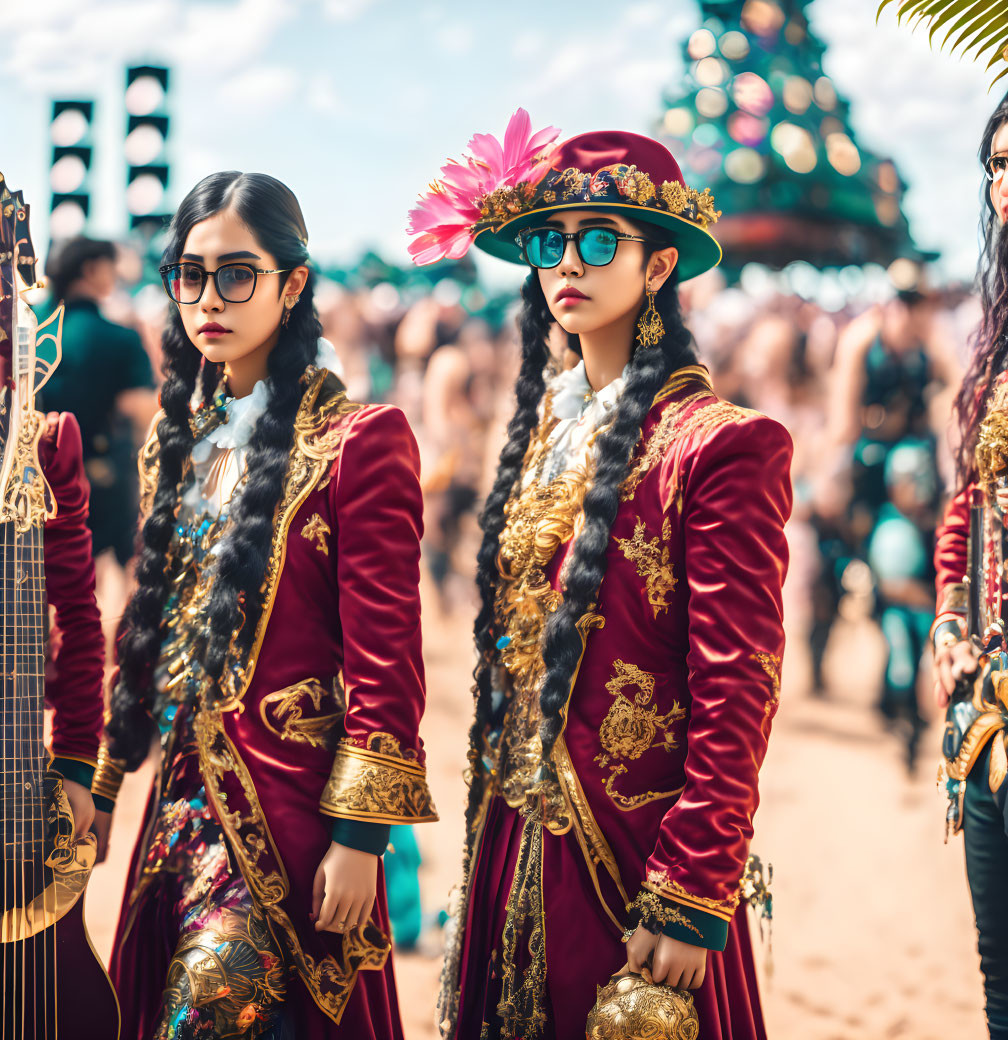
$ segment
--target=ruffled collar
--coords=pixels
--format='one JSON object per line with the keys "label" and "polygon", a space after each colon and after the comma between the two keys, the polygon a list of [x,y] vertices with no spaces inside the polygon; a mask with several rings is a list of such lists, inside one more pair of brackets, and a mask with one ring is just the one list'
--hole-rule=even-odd
{"label": "ruffled collar", "polygon": [[600,418],[614,407],[624,387],[629,368],[629,362],[622,374],[597,392],[593,390],[587,377],[585,364],[582,359],[574,368],[560,372],[549,381],[549,388],[553,395],[551,403],[553,416],[557,419],[585,419]]}
{"label": "ruffled collar", "polygon": [[[206,461],[215,449],[232,451],[245,448],[260,417],[266,409],[269,398],[269,378],[257,381],[249,395],[239,398],[227,398],[224,404],[224,418],[222,422],[213,424],[192,448],[192,461],[198,464]],[[342,374],[342,367],[332,344],[320,336],[314,363],[316,367],[328,369],[338,375]],[[202,407],[198,389],[193,401],[195,407]]]}

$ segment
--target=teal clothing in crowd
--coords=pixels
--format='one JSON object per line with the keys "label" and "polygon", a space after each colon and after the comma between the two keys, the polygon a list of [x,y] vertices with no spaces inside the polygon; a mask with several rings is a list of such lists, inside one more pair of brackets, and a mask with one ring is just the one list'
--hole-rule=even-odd
{"label": "teal clothing in crowd", "polygon": [[151,362],[136,331],[107,320],[91,299],[78,298],[67,301],[62,334],[62,360],[41,393],[42,408],[73,413],[81,428],[85,469],[91,488],[89,518],[95,555],[111,547],[122,564],[132,555],[138,505],[135,437],[130,420],[116,409],[116,399],[122,391],[155,387]]}

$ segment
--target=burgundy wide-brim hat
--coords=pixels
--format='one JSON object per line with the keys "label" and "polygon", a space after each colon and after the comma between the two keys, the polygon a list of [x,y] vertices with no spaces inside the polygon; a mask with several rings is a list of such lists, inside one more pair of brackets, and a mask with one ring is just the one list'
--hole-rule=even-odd
{"label": "burgundy wide-brim hat", "polygon": [[474,244],[491,255],[516,263],[525,263],[518,239],[520,232],[541,222],[547,214],[574,209],[599,210],[617,213],[638,223],[652,225],[661,230],[656,240],[679,249],[678,271],[681,282],[715,267],[722,257],[721,247],[707,228],[720,216],[709,190],[699,192],[687,185],[673,155],[661,143],[642,135],[621,131],[597,131],[574,136],[555,147],[544,175],[535,185],[524,183],[492,194],[483,201],[484,216],[475,232]]}

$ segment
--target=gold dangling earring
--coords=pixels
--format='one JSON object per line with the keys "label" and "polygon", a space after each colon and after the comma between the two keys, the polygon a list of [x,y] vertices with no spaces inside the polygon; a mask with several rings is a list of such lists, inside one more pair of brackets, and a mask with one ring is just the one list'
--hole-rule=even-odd
{"label": "gold dangling earring", "polygon": [[286,326],[290,319],[291,312],[296,305],[299,299],[299,296],[289,296],[285,297],[284,310],[281,320],[281,325]]}
{"label": "gold dangling earring", "polygon": [[655,294],[649,285],[646,289],[647,305],[637,324],[638,335],[637,340],[638,345],[645,349],[656,346],[661,340],[666,332],[660,315],[655,307]]}

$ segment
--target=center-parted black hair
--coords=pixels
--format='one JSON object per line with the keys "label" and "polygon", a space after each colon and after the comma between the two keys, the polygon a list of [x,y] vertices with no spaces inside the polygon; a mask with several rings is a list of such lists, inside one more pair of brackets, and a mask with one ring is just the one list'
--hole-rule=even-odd
{"label": "center-parted black hair", "polygon": [[[982,320],[975,336],[972,355],[954,404],[958,438],[956,446],[957,490],[964,488],[976,475],[975,451],[978,433],[996,377],[1008,367],[1008,226],[1002,224],[991,200],[991,184],[986,178],[982,181],[984,197],[980,220],[983,244],[978,264],[977,280],[982,306]],[[988,120],[978,150],[979,161],[983,166],[991,154],[993,140],[1000,128],[1008,122],[1008,95],[1006,93]]]}
{"label": "center-parted black hair", "polygon": [[[242,654],[249,650],[263,607],[262,587],[272,541],[274,513],[281,497],[293,439],[293,427],[304,389],[301,378],[316,354],[321,327],[313,305],[312,274],[268,358],[268,403],[249,440],[246,477],[231,498],[228,524],[213,565],[212,586],[205,618],[204,637],[195,649],[202,667],[213,682],[220,680],[237,619],[245,618],[237,634],[237,647]],[[135,770],[145,758],[155,731],[151,713],[154,701],[154,673],[161,649],[163,612],[168,592],[167,560],[178,509],[185,468],[193,445],[190,404],[198,379],[207,401],[221,377],[222,365],[207,363],[186,334],[177,307],[173,307],[162,340],[164,383],[160,396],[164,414],[158,423],[159,473],[151,511],[142,527],[142,544],[136,568],[137,588],[126,607],[118,638],[119,680],[112,694],[107,732],[110,754]],[[171,221],[163,263],[176,262],[194,225],[224,210],[232,211],[276,261],[275,267],[291,269],[308,263],[307,233],[298,200],[285,184],[265,174],[228,171],[204,177],[185,197]],[[282,294],[287,279],[280,275],[279,290]]]}
{"label": "center-parted black hair", "polygon": [[[540,732],[545,760],[561,730],[561,714],[583,648],[576,624],[594,605],[606,570],[606,551],[619,503],[619,488],[628,473],[633,452],[655,396],[673,372],[698,361],[682,319],[678,299],[678,281],[675,270],[654,297],[666,332],[658,346],[634,349],[622,391],[610,422],[595,441],[595,474],[583,503],[584,525],[574,542],[561,605],[547,622],[544,638],[545,679],[539,696],[543,717]],[[480,519],[483,535],[476,566],[480,606],[474,628],[478,661],[474,672],[476,701],[475,716],[470,734],[472,774],[467,811],[467,829],[472,826],[483,798],[486,772],[481,760],[484,736],[500,727],[507,705],[492,698],[495,643],[501,634],[494,629],[494,603],[498,580],[497,561],[500,535],[505,525],[504,509],[520,476],[525,453],[538,420],[538,408],[545,389],[544,370],[548,360],[547,338],[553,321],[536,271],[531,271],[522,288],[523,306],[519,319],[522,348],[522,362],[516,385],[517,404],[500,457],[496,478]]]}

